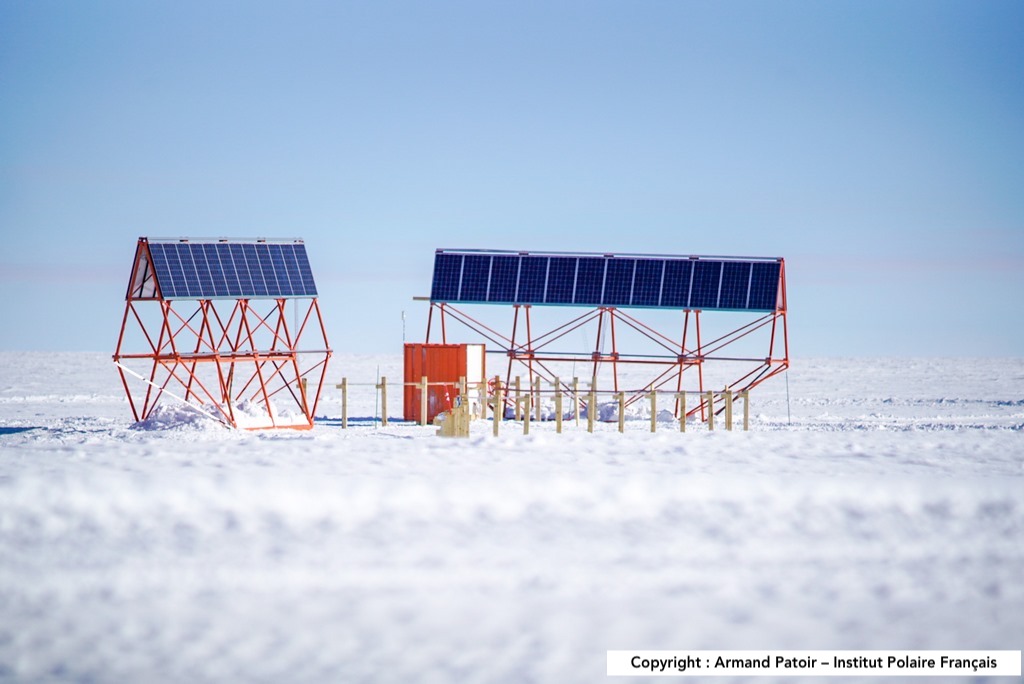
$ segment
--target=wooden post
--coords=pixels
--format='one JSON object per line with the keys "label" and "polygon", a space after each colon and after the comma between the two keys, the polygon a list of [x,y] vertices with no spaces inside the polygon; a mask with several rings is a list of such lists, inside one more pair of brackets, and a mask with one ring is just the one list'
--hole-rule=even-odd
{"label": "wooden post", "polygon": [[535,398],[533,399],[535,407],[535,418],[538,422],[542,420],[541,383],[541,379],[539,375],[534,377],[532,385]]}
{"label": "wooden post", "polygon": [[377,387],[381,392],[382,426],[388,426],[387,407],[387,383],[386,376],[381,376],[381,383]]}
{"label": "wooden post", "polygon": [[495,437],[499,436],[500,425],[504,411],[504,403],[502,395],[502,390],[500,376],[496,376],[495,381],[495,391],[493,409],[493,434]]}
{"label": "wooden post", "polygon": [[501,413],[501,418],[504,418],[505,407],[504,404],[504,398],[501,391],[502,387],[500,375],[495,375],[494,382],[494,391],[496,399],[501,400],[496,403],[492,407],[495,414]]}
{"label": "wooden post", "polygon": [[579,382],[578,377],[573,377],[573,400],[575,408],[574,410],[576,427],[578,427],[580,422]]}
{"label": "wooden post", "polygon": [[488,404],[487,397],[487,382],[485,378],[478,385],[477,392],[481,407],[480,419],[485,420],[487,416],[487,408]]}
{"label": "wooden post", "polygon": [[428,405],[429,401],[428,392],[428,376],[421,376],[420,391],[420,425],[426,426],[428,421]]}
{"label": "wooden post", "polygon": [[520,403],[521,399],[521,383],[520,376],[516,375],[515,380],[514,403],[514,419],[518,421],[521,419],[521,407]]}
{"label": "wooden post", "polygon": [[523,434],[528,435],[530,430],[531,410],[531,401],[532,395],[528,393],[524,396],[525,408],[523,420]]}
{"label": "wooden post", "polygon": [[650,419],[650,432],[655,433],[657,429],[657,390],[652,388],[650,395],[651,405],[650,410],[651,414]]}
{"label": "wooden post", "polygon": [[706,392],[706,397],[708,412],[708,429],[713,432],[714,428],[714,396],[712,391]]}
{"label": "wooden post", "polygon": [[625,392],[621,391],[617,393],[618,401],[618,430],[620,433],[624,432],[624,427],[625,417],[624,413],[625,409]]}
{"label": "wooden post", "polygon": [[470,412],[470,404],[466,401],[461,401],[459,406],[452,411],[452,416],[455,420],[455,435],[461,437],[469,437],[471,413]]}
{"label": "wooden post", "polygon": [[304,409],[307,405],[307,390],[308,382],[307,378],[301,378],[300,382],[302,395],[302,402]]}
{"label": "wooden post", "polygon": [[749,428],[749,390],[746,390],[741,393],[741,395],[744,401],[743,416],[743,430],[748,432]]}
{"label": "wooden post", "polygon": [[561,435],[562,429],[562,394],[559,377],[554,377],[555,393],[554,397],[555,407],[556,433]]}
{"label": "wooden post", "polygon": [[679,419],[680,425],[680,432],[686,432],[686,419],[687,415],[686,406],[686,393],[681,391],[678,395],[680,411]]}
{"label": "wooden post", "polygon": [[724,391],[725,415],[725,427],[727,431],[732,431],[733,427],[732,413],[733,405],[733,400],[732,391],[727,388]]}
{"label": "wooden post", "polygon": [[589,393],[587,410],[588,426],[588,432],[593,433],[594,429],[594,415],[596,408],[596,393],[592,386]]}
{"label": "wooden post", "polygon": [[342,414],[341,425],[342,429],[347,429],[347,378],[343,377],[340,384],[335,387],[341,390],[342,400]]}
{"label": "wooden post", "polygon": [[468,411],[468,404],[462,401],[461,396],[457,398],[455,406],[444,414],[444,420],[440,423],[439,428],[436,433],[437,436],[462,438],[470,436],[470,417]]}

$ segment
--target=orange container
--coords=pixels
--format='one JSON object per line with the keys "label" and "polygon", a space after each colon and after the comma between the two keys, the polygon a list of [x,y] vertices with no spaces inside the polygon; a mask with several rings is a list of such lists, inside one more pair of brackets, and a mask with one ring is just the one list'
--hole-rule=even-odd
{"label": "orange container", "polygon": [[406,343],[404,349],[404,412],[404,419],[410,421],[420,421],[422,405],[422,389],[409,383],[419,384],[425,375],[429,383],[445,383],[439,385],[429,384],[427,392],[427,421],[431,423],[436,415],[450,409],[459,393],[458,384],[460,378],[466,378],[469,396],[463,399],[475,403],[487,400],[485,396],[481,396],[477,388],[486,377],[484,344],[440,344]]}

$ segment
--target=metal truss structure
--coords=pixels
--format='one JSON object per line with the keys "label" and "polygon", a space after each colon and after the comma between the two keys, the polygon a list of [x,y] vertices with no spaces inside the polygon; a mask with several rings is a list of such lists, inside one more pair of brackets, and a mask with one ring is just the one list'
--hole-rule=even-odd
{"label": "metal truss structure", "polygon": [[[555,364],[578,363],[591,372],[584,379],[594,384],[602,365],[611,369],[611,391],[627,393],[626,405],[636,402],[654,390],[678,393],[684,391],[699,392],[704,398],[710,369],[715,380],[736,393],[750,390],[787,370],[790,365],[784,260],[778,258],[778,291],[772,295],[773,307],[767,311],[733,311],[732,322],[723,330],[719,324],[709,340],[706,318],[721,311],[686,307],[678,309],[678,333],[669,333],[644,320],[643,308],[627,311],[621,306],[588,306],[584,312],[538,330],[532,315],[536,303],[513,303],[509,327],[503,332],[467,312],[468,306],[484,302],[448,302],[431,297],[425,341],[430,342],[436,317],[442,343],[449,343],[449,327],[453,321],[487,341],[489,352],[507,356],[505,384],[511,383],[516,368],[552,384],[557,379],[567,391],[566,377],[553,370]],[[705,399],[685,405],[687,414],[707,419],[708,411],[721,411],[721,406],[710,406]],[[642,384],[625,387],[620,380],[620,370],[627,365],[633,368],[632,377],[644,376]],[[584,330],[584,338],[595,340],[591,349],[572,348],[570,335]],[[644,341],[643,350],[637,349],[636,340]],[[679,415],[680,404],[677,400],[675,414]],[[631,338],[624,346],[622,337]]]}
{"label": "metal truss structure", "polygon": [[[301,242],[250,241],[154,240],[139,238],[117,346],[114,357],[135,421],[147,421],[165,398],[172,398],[230,427],[252,429],[288,428],[311,429],[331,352],[307,262]],[[301,270],[308,281],[307,287],[288,284],[299,279]],[[291,257],[301,248],[301,263]],[[290,255],[288,262],[277,258],[283,253]],[[283,244],[290,248],[284,252],[276,248]]]}

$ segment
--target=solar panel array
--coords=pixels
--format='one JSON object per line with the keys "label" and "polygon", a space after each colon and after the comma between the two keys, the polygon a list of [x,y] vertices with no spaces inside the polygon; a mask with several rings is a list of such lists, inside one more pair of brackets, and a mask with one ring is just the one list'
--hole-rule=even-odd
{"label": "solar panel array", "polygon": [[206,242],[198,241],[158,242],[151,241],[148,246],[161,295],[166,299],[181,298],[266,298],[313,297],[317,292],[303,243],[247,242]]}
{"label": "solar panel array", "polygon": [[782,263],[777,259],[730,259],[695,257],[660,257],[605,255],[550,255],[498,252],[493,253],[438,250],[435,256],[431,300],[437,302],[568,305],[758,311],[775,311]]}

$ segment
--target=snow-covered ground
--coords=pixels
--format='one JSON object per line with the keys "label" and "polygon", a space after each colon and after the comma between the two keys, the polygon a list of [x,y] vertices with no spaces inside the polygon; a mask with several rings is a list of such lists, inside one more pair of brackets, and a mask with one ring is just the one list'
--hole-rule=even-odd
{"label": "snow-covered ground", "polygon": [[[629,421],[626,435],[604,424],[593,435],[571,424],[558,436],[551,423],[535,424],[527,437],[510,422],[496,440],[479,420],[469,440],[437,439],[432,428],[358,421],[340,430],[340,401],[333,386],[312,432],[232,432],[171,407],[145,426],[134,426],[115,370],[107,354],[0,354],[0,682],[604,682],[607,649],[1021,649],[1024,629],[1024,359],[797,359],[788,381],[777,378],[753,393],[751,432],[708,431],[696,425],[683,434],[669,421],[653,436],[644,420]],[[330,382],[401,378],[401,358],[334,356]],[[351,416],[372,416],[374,397],[354,395]]]}

